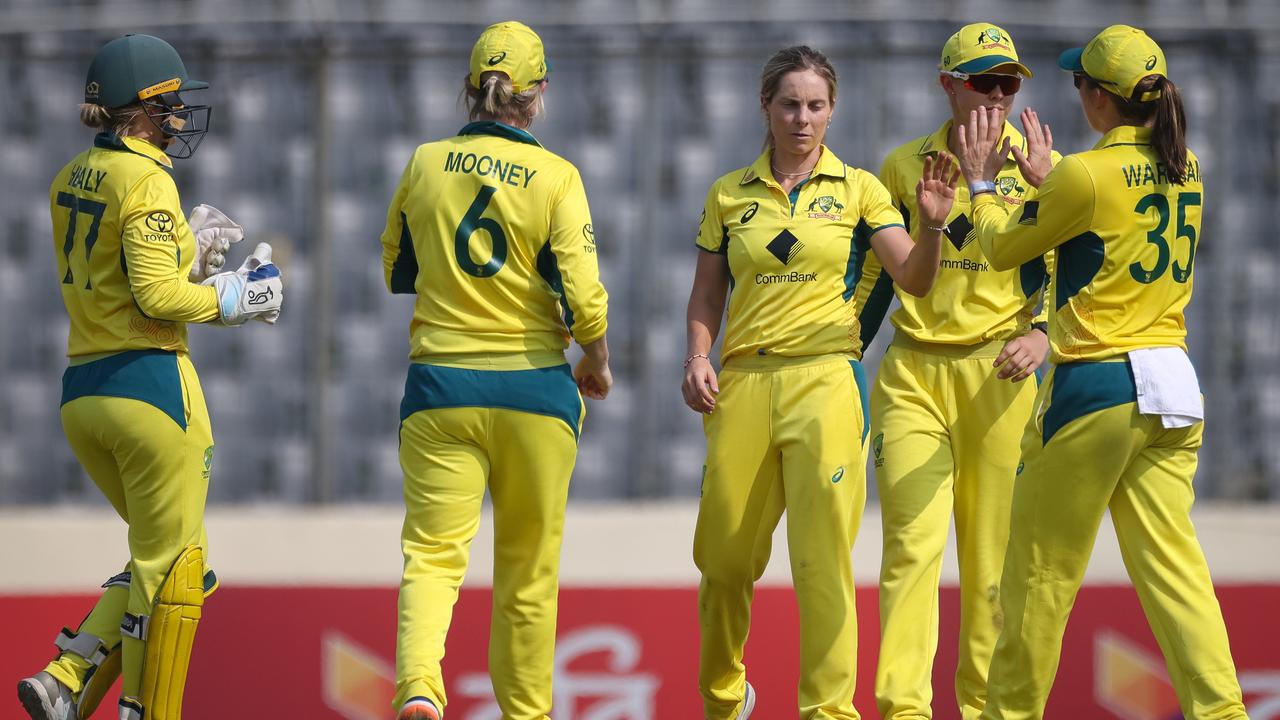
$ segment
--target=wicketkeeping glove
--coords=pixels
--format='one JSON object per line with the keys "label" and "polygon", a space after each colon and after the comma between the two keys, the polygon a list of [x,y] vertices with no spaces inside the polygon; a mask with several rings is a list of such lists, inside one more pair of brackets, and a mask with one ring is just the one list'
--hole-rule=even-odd
{"label": "wicketkeeping glove", "polygon": [[196,256],[193,262],[189,277],[192,282],[199,283],[219,272],[225,264],[225,256],[231,244],[241,241],[244,236],[243,228],[231,220],[221,211],[209,205],[200,204],[193,209],[188,221],[195,238],[197,246]]}
{"label": "wicketkeeping glove", "polygon": [[237,271],[219,273],[209,278],[201,284],[213,286],[217,292],[222,323],[229,326],[240,325],[251,319],[258,319],[273,325],[279,316],[283,298],[280,270],[271,262],[271,246],[266,243],[259,243],[252,254]]}

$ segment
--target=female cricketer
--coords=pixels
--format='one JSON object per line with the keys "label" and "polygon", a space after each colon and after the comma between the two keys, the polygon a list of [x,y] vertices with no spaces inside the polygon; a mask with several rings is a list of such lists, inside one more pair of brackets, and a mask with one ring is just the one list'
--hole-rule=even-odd
{"label": "female cricketer", "polygon": [[1055,274],[1051,286],[1050,340],[1054,367],[1039,391],[1034,419],[1022,441],[1022,471],[1015,481],[1010,536],[1000,593],[1004,621],[990,669],[985,718],[1041,718],[1060,657],[1063,633],[1104,513],[1110,511],[1125,564],[1163,656],[1186,718],[1246,718],[1222,616],[1190,517],[1194,478],[1203,429],[1203,402],[1195,372],[1186,352],[1184,309],[1190,299],[1203,200],[1201,165],[1185,144],[1185,118],[1178,89],[1168,77],[1164,52],[1143,30],[1113,24],[1083,46],[1061,54],[1059,66],[1074,73],[1079,99],[1089,125],[1103,136],[1090,151],[1066,156],[1046,178],[1036,199],[1014,209],[1001,202],[994,180],[1004,161],[997,125],[984,109],[975,110],[960,137],[961,163],[972,194],[976,233],[991,266],[1008,270],[1056,248]]}
{"label": "female cricketer", "polygon": [[[1043,361],[1048,351],[1047,327],[1037,313],[1047,272],[1040,256],[1008,270],[993,270],[973,236],[969,192],[960,187],[945,227],[938,281],[928,296],[918,298],[899,290],[900,309],[893,314],[894,338],[879,366],[871,397],[872,443],[882,516],[883,546],[879,594],[881,637],[875,692],[881,716],[889,719],[930,717],[932,694],[932,668],[938,642],[939,576],[952,513],[955,517],[960,577],[960,637],[955,692],[961,715],[968,720],[976,718],[985,704],[987,670],[999,628],[998,586],[1008,534],[1009,510],[1021,436],[1032,411],[1036,384],[1023,382]],[[975,108],[995,109],[1003,136],[1017,152],[997,171],[997,198],[1014,210],[1029,201],[1056,157],[1034,155],[1021,134],[1006,120],[1024,78],[1031,77],[1007,31],[988,22],[961,27],[942,47],[938,81],[953,115],[938,130],[893,149],[879,174],[910,232],[918,232],[923,221],[915,204],[915,189],[927,158],[958,150],[958,131]],[[863,267],[865,281],[873,284],[862,326],[863,346],[869,343],[890,300],[893,284],[873,255]]]}
{"label": "female cricketer", "polygon": [[[769,560],[772,533],[785,509],[788,513],[788,543],[801,624],[800,713],[802,718],[858,718],[853,705],[857,643],[851,551],[865,501],[866,391],[861,364],[860,320],[870,288],[857,282],[873,250],[894,281],[911,294],[924,295],[937,274],[943,224],[951,209],[958,174],[949,156],[926,159],[915,197],[922,221],[914,243],[884,187],[870,173],[848,166],[822,143],[834,109],[838,78],[823,54],[799,45],[779,51],[764,66],[759,100],[767,129],[765,150],[752,165],[723,175],[710,187],[696,243],[700,251],[687,313],[688,345],[683,388],[685,403],[703,415],[708,447],[693,555],[702,574],[698,604],[701,632],[700,686],[706,718],[750,718],[757,698],[742,665],[753,587]],[[708,358],[731,287],[720,377]]]}
{"label": "female cricketer", "polygon": [[161,38],[130,34],[107,43],[93,58],[87,77],[80,119],[100,131],[90,148],[76,156],[55,177],[49,194],[57,278],[70,319],[69,365],[63,376],[61,420],[74,455],[128,525],[129,561],[125,571],[107,581],[105,594],[76,630],[64,629],[56,642],[61,654],[42,671],[19,682],[18,695],[29,715],[40,720],[89,718],[120,672],[124,674],[118,716],[124,720],[176,720],[180,715],[188,662],[204,599],[217,583],[207,566],[203,515],[214,450],[210,421],[196,372],[188,356],[186,323],[207,321],[236,326],[254,318],[274,323],[281,306],[281,280],[264,243],[237,272],[218,273],[230,243],[242,238],[242,230],[215,209],[200,205],[189,223],[181,211],[170,158],[189,158],[208,129],[209,105],[187,105],[180,94],[209,87],[189,78],[178,53]]}
{"label": "female cricketer", "polygon": [[[599,279],[594,235],[584,187],[575,166],[543,148],[527,129],[542,110],[548,67],[541,38],[525,25],[508,21],[487,27],[473,48],[465,89],[471,120],[456,136],[420,146],[411,157],[390,205],[382,239],[384,276],[391,292],[417,295],[411,327],[410,364],[401,408],[400,451],[406,509],[402,538],[404,569],[399,598],[395,705],[401,720],[439,720],[447,702],[440,668],[448,629],[487,487],[493,503],[495,549],[489,667],[498,705],[507,720],[545,720],[551,711],[560,547],[568,489],[584,413],[580,393],[603,400],[612,385],[606,338],[607,295]],[[581,344],[586,354],[571,372],[564,355],[570,336]]]}

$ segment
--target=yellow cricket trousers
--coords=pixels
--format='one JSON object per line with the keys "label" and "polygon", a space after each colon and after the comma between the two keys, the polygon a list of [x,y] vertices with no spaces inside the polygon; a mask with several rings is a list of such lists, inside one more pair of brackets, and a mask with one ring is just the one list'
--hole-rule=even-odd
{"label": "yellow cricket trousers", "polygon": [[1068,363],[1052,370],[1037,397],[1036,423],[1028,427],[1022,446],[1024,468],[1015,481],[1011,532],[1001,587],[1001,602],[1005,620],[990,668],[988,704],[981,718],[1013,720],[1041,718],[1058,665],[1067,619],[1083,578],[1103,515],[1110,510],[1125,565],[1165,660],[1185,718],[1224,720],[1246,718],[1225,628],[1206,563],[1189,516],[1203,423],[1166,430],[1159,417],[1138,414],[1133,376],[1127,361]]}
{"label": "yellow cricket trousers", "polygon": [[885,720],[921,720],[932,717],[932,670],[938,642],[939,581],[950,520],[955,517],[960,585],[960,633],[955,695],[963,719],[976,719],[985,705],[987,671],[1000,627],[998,587],[1008,535],[1010,504],[1021,439],[1032,412],[1037,382],[1030,378],[1019,383],[998,379],[993,364],[1004,342],[959,346],[921,343],[898,333],[880,364],[871,402],[874,461],[882,515],[883,547],[879,593],[881,636],[876,681],[877,706]]}
{"label": "yellow cricket trousers", "polygon": [[[213,456],[213,440],[209,416],[196,372],[187,355],[155,350],[125,352],[69,368],[64,375],[61,417],[65,434],[79,462],[128,525],[129,560],[127,593],[121,575],[108,581],[104,595],[78,629],[101,639],[107,651],[120,644],[123,612],[150,616],[157,592],[179,554],[191,544],[207,548],[203,517]],[[92,667],[88,659],[67,651],[45,669],[74,691],[80,691]],[[126,636],[123,640],[123,696],[139,695],[144,642]]]}
{"label": "yellow cricket trousers", "polygon": [[492,500],[494,527],[493,607],[490,632],[489,671],[503,720],[546,720],[551,711],[560,549],[568,490],[584,408],[568,365],[532,370],[474,370],[416,363],[410,367],[401,413],[400,450],[406,512],[402,533],[404,570],[399,597],[395,709],[412,697],[426,697],[443,710],[447,702],[441,668],[446,636],[467,566],[471,541],[477,531],[486,487]]}
{"label": "yellow cricket trousers", "polygon": [[852,702],[856,676],[857,628],[851,552],[865,502],[865,384],[860,363],[844,356],[820,356],[809,358],[733,358],[719,375],[720,391],[715,412],[704,418],[708,450],[694,544],[694,559],[702,574],[698,607],[701,632],[700,687],[707,719],[737,718],[744,699],[746,674],[742,656],[749,629],[753,585],[763,572],[770,556],[772,534],[784,510],[788,513],[787,531],[791,568],[800,614],[801,645],[799,703],[801,719],[859,719]]}

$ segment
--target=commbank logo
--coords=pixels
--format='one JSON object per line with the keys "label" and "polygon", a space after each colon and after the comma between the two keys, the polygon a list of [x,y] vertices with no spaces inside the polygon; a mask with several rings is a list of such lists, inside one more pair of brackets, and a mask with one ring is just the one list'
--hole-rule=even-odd
{"label": "commbank logo", "polygon": [[1037,225],[1038,219],[1038,201],[1029,201],[1023,206],[1023,210],[1019,220],[1019,224],[1028,225]]}
{"label": "commbank logo", "polygon": [[971,240],[971,235],[973,227],[966,215],[960,214],[946,226],[946,234],[949,240],[957,250],[963,250]]}
{"label": "commbank logo", "polygon": [[872,446],[875,464],[877,468],[883,466],[883,433],[878,433],[873,440],[873,446]]}
{"label": "commbank logo", "polygon": [[803,249],[804,244],[789,231],[784,229],[767,245],[766,249],[778,259],[782,264],[786,265]]}

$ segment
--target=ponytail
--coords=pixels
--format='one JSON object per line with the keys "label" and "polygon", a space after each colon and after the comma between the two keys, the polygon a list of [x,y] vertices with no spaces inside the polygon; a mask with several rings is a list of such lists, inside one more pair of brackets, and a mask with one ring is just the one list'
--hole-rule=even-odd
{"label": "ponytail", "polygon": [[87,127],[100,130],[105,129],[110,122],[111,117],[110,112],[107,108],[101,105],[89,103],[84,103],[79,106],[80,110],[80,121]]}
{"label": "ponytail", "polygon": [[545,113],[545,105],[542,95],[541,85],[536,83],[522,93],[515,93],[511,79],[505,72],[489,71],[482,74],[479,88],[473,87],[468,79],[464,91],[466,104],[470,121],[474,121],[481,115],[497,119],[505,123],[520,127],[527,127],[539,115]]}
{"label": "ponytail", "polygon": [[1111,97],[1121,117],[1130,122],[1143,124],[1152,121],[1152,145],[1168,179],[1172,184],[1181,185],[1186,182],[1188,166],[1187,157],[1188,153],[1185,139],[1186,121],[1183,105],[1178,88],[1170,79],[1159,75],[1149,75],[1136,84],[1133,94],[1133,98],[1142,98],[1145,94],[1159,91],[1159,97],[1145,102],[1135,99],[1124,99],[1112,93]]}
{"label": "ponytail", "polygon": [[84,103],[79,106],[81,123],[88,127],[100,131],[121,134],[133,121],[142,110],[141,106],[136,103],[117,108],[108,108],[100,104]]}
{"label": "ponytail", "polygon": [[1172,81],[1162,77],[1158,86],[1161,91],[1161,96],[1155,100],[1156,106],[1152,137],[1152,142],[1157,154],[1165,168],[1165,173],[1172,183],[1182,185],[1186,182],[1188,165],[1187,158],[1187,148],[1185,139],[1186,121],[1185,114],[1179,91]]}

